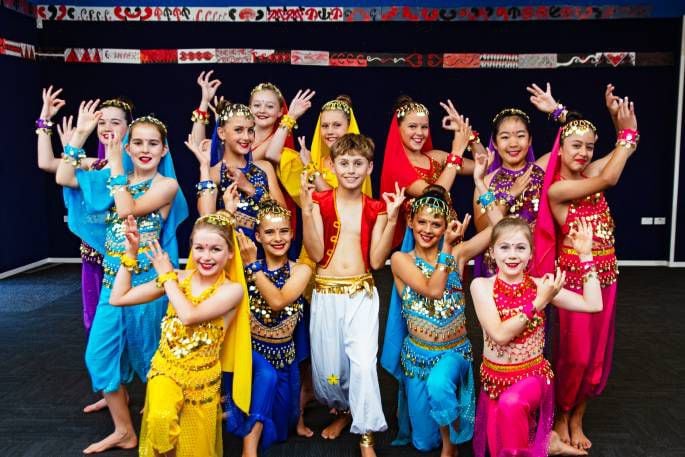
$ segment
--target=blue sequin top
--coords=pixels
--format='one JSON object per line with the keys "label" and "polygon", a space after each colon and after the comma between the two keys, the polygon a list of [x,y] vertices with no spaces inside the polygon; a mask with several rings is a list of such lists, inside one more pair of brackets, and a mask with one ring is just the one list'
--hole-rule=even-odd
{"label": "blue sequin top", "polygon": [[[248,181],[254,186],[256,192],[252,195],[248,195],[239,190],[240,200],[238,207],[236,217],[237,224],[243,229],[243,233],[254,240],[254,228],[259,207],[258,205],[264,196],[268,194],[268,179],[266,173],[251,160],[248,159],[245,167],[238,168],[245,176]],[[233,183],[229,175],[227,165],[222,161],[220,171],[220,176],[219,191],[217,197],[217,209],[224,209],[223,198],[223,194],[229,185]]]}

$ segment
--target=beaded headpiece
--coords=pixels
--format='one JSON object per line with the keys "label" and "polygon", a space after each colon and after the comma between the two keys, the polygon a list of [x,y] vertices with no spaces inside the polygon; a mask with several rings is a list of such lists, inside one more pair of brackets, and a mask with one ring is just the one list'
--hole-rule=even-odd
{"label": "beaded headpiece", "polygon": [[503,118],[511,116],[518,116],[524,119],[528,125],[530,122],[530,118],[527,113],[519,109],[515,108],[505,108],[495,115],[492,121],[493,126]]}
{"label": "beaded headpiece", "polygon": [[445,201],[441,199],[429,195],[412,199],[410,206],[410,214],[412,218],[423,209],[426,208],[431,215],[441,215],[448,221],[452,215],[452,210],[449,204]]}
{"label": "beaded headpiece", "polygon": [[258,225],[267,218],[291,218],[291,212],[285,208],[284,208],[275,200],[269,198],[269,199],[262,200],[259,204],[259,208],[256,217]]}
{"label": "beaded headpiece", "polygon": [[256,93],[260,91],[268,90],[273,91],[277,95],[280,100],[285,100],[280,90],[277,86],[272,83],[268,82],[264,82],[259,84],[253,88],[250,94],[251,98]]}
{"label": "beaded headpiece", "polygon": [[396,111],[396,115],[397,119],[403,119],[407,114],[411,113],[415,113],[420,116],[428,116],[429,112],[426,106],[420,103],[416,102],[411,102],[401,105]]}
{"label": "beaded headpiece", "polygon": [[575,134],[581,136],[590,131],[592,131],[595,135],[597,131],[595,126],[589,121],[584,119],[582,120],[574,120],[569,122],[562,128],[561,135],[562,140],[568,137]]}
{"label": "beaded headpiece", "polygon": [[347,117],[350,117],[352,109],[349,104],[342,100],[335,99],[327,102],[322,106],[321,111],[332,111],[336,110],[343,111]]}
{"label": "beaded headpiece", "polygon": [[231,117],[238,116],[243,116],[249,119],[253,119],[254,117],[249,108],[245,105],[237,103],[233,103],[227,105],[220,113],[218,117],[219,120],[224,122],[228,121]]}
{"label": "beaded headpiece", "polygon": [[127,114],[132,114],[132,105],[127,102],[120,99],[110,99],[106,100],[100,104],[100,108],[115,107],[124,110]]}
{"label": "beaded headpiece", "polygon": [[203,216],[197,219],[196,224],[203,222],[222,228],[234,228],[236,224],[235,219],[230,213],[223,211],[214,213]]}
{"label": "beaded headpiece", "polygon": [[139,117],[133,120],[129,126],[129,132],[131,132],[133,128],[136,124],[145,123],[152,124],[160,128],[163,133],[163,136],[166,137],[167,135],[167,128],[165,124],[161,121],[155,117],[151,115],[147,115],[145,116]]}

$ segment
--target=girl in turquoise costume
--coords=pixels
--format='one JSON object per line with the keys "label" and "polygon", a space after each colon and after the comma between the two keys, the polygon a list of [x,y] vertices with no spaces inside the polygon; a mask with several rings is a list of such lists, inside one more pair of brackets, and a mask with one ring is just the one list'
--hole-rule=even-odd
{"label": "girl in turquoise costume", "polygon": [[[471,346],[465,327],[465,305],[461,275],[465,264],[487,247],[491,230],[486,230],[467,241],[460,242],[471,218],[468,214],[460,224],[456,219],[445,189],[435,184],[426,188],[420,197],[414,199],[409,207],[408,224],[400,252],[393,254],[391,264],[394,280],[381,364],[400,384],[398,404],[398,436],[392,445],[404,445],[411,442],[417,450],[428,451],[442,446],[442,456],[453,456],[457,454],[456,445],[471,440],[474,425],[475,407]],[[476,170],[485,169],[486,156],[476,161]]]}
{"label": "girl in turquoise costume", "polygon": [[122,147],[120,136],[112,135],[109,140],[109,168],[86,173],[79,166],[84,154],[82,147],[103,114],[97,110],[98,101],[81,102],[76,129],[64,151],[64,157],[58,168],[56,177],[57,183],[65,187],[64,194],[70,229],[78,236],[99,251],[105,253],[103,286],[86,350],[86,362],[95,391],[103,391],[115,426],[114,432],[103,440],[88,446],[83,452],[87,454],[101,452],[111,448],[133,448],[138,444],[126,400],[126,392],[123,385],[131,381],[135,372],[144,382],[160,338],[160,323],[167,306],[165,297],[142,306],[126,308],[114,307],[108,302],[114,277],[121,263],[130,263],[133,270],[132,281],[134,285],[150,281],[156,275],[144,250],[140,251],[135,262],[128,262],[124,255],[126,220],[127,215],[135,216],[142,242],[158,240],[173,262],[177,264],[176,228],[188,215],[187,204],[178,186],[167,142],[167,131],[165,125],[155,117],[147,116],[132,121]]}

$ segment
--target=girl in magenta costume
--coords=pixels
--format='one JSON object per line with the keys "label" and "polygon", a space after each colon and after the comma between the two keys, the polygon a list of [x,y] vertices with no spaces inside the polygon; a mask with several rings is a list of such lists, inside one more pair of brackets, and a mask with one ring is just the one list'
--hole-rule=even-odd
{"label": "girl in magenta costume", "polygon": [[[463,159],[465,143],[471,145],[477,141],[475,136],[463,138],[463,133],[468,125],[468,119],[458,114],[451,101],[440,104],[447,114],[442,121],[443,128],[454,132],[451,153],[433,149],[429,128],[429,113],[427,107],[406,96],[401,96],[397,102],[387,136],[382,166],[380,190],[381,194],[394,191],[396,184],[405,189],[407,197],[418,197],[429,184],[436,184],[448,190],[452,187],[457,174],[473,174],[473,160]],[[398,246],[402,241],[405,232],[407,208],[406,203],[399,217],[392,246]]]}
{"label": "girl in magenta costume", "polygon": [[[84,170],[98,170],[107,167],[106,151],[104,146],[112,133],[117,134],[121,139],[125,135],[128,124],[132,118],[132,104],[120,98],[106,100],[99,105],[103,114],[98,123],[97,129],[98,139],[98,158],[87,158],[81,161],[81,165]],[[62,99],[58,98],[63,89],[53,90],[53,85],[42,91],[43,104],[39,118],[36,122],[38,165],[41,170],[54,174],[58,168],[61,159],[54,156],[51,140],[53,122],[51,120],[67,102]],[[103,277],[102,264],[102,254],[82,240],[80,248],[82,263],[82,287],[83,321],[86,332],[90,330],[97,305]],[[62,118],[62,125],[57,124],[57,128],[62,146],[66,146],[73,132],[73,116]],[[93,405],[85,407],[84,412],[91,412]]]}
{"label": "girl in magenta costume", "polygon": [[[614,246],[614,223],[602,191],[617,184],[627,160],[635,151],[639,137],[633,103],[626,98],[622,100],[612,95],[613,85],[607,88],[607,103],[618,131],[616,146],[605,158],[591,163],[597,136],[595,126],[590,122],[567,114],[565,123],[559,131],[549,159],[535,237],[536,248],[534,270],[539,274],[552,271],[555,259],[559,258],[559,265],[567,274],[567,290],[578,291],[583,287],[581,262],[575,248],[571,246],[569,234],[578,224],[579,219],[584,218],[591,223],[594,234],[593,250],[601,283],[604,307],[602,312],[593,316],[560,310],[559,315],[560,335],[556,346],[557,404],[559,411],[555,427],[562,440],[582,450],[590,449],[591,443],[582,430],[582,421],[588,398],[599,395],[605,387],[611,366],[613,350],[617,268]],[[538,97],[545,97],[546,93],[538,88]]]}
{"label": "girl in magenta costume", "polygon": [[[543,457],[549,454],[585,455],[585,451],[581,451],[563,443],[551,430],[554,410],[551,366],[543,354],[545,335],[545,308],[549,302],[558,307],[579,312],[591,313],[602,311],[602,296],[596,265],[592,257],[592,225],[581,218],[568,237],[582,258],[583,284],[582,295],[562,288],[567,274],[557,269],[556,275],[548,274],[541,278],[530,277],[525,270],[532,257],[532,237],[529,226],[523,219],[509,217],[500,221],[493,229],[490,248],[499,271],[495,277],[474,279],[470,287],[476,312],[483,329],[484,342],[483,362],[480,368],[482,391],[478,402],[474,441],[474,452],[477,457],[484,457],[489,450],[490,457]],[[494,193],[487,191],[481,195],[481,202],[486,209],[494,204]]]}

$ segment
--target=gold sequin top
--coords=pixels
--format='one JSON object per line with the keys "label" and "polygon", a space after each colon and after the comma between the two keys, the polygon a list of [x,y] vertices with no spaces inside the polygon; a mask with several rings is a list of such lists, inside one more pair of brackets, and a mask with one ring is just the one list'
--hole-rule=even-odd
{"label": "gold sequin top", "polygon": [[[224,335],[224,318],[220,316],[208,322],[186,326],[181,322],[170,302],[166,315],[162,321],[159,347],[153,357],[148,378],[163,375],[170,377],[183,389],[185,402],[192,404],[206,404],[218,399],[221,378],[220,351]],[[226,275],[221,275],[214,284],[197,296],[192,296],[191,285],[192,272],[178,285],[185,296],[196,306],[212,296],[220,286],[226,282]]]}

